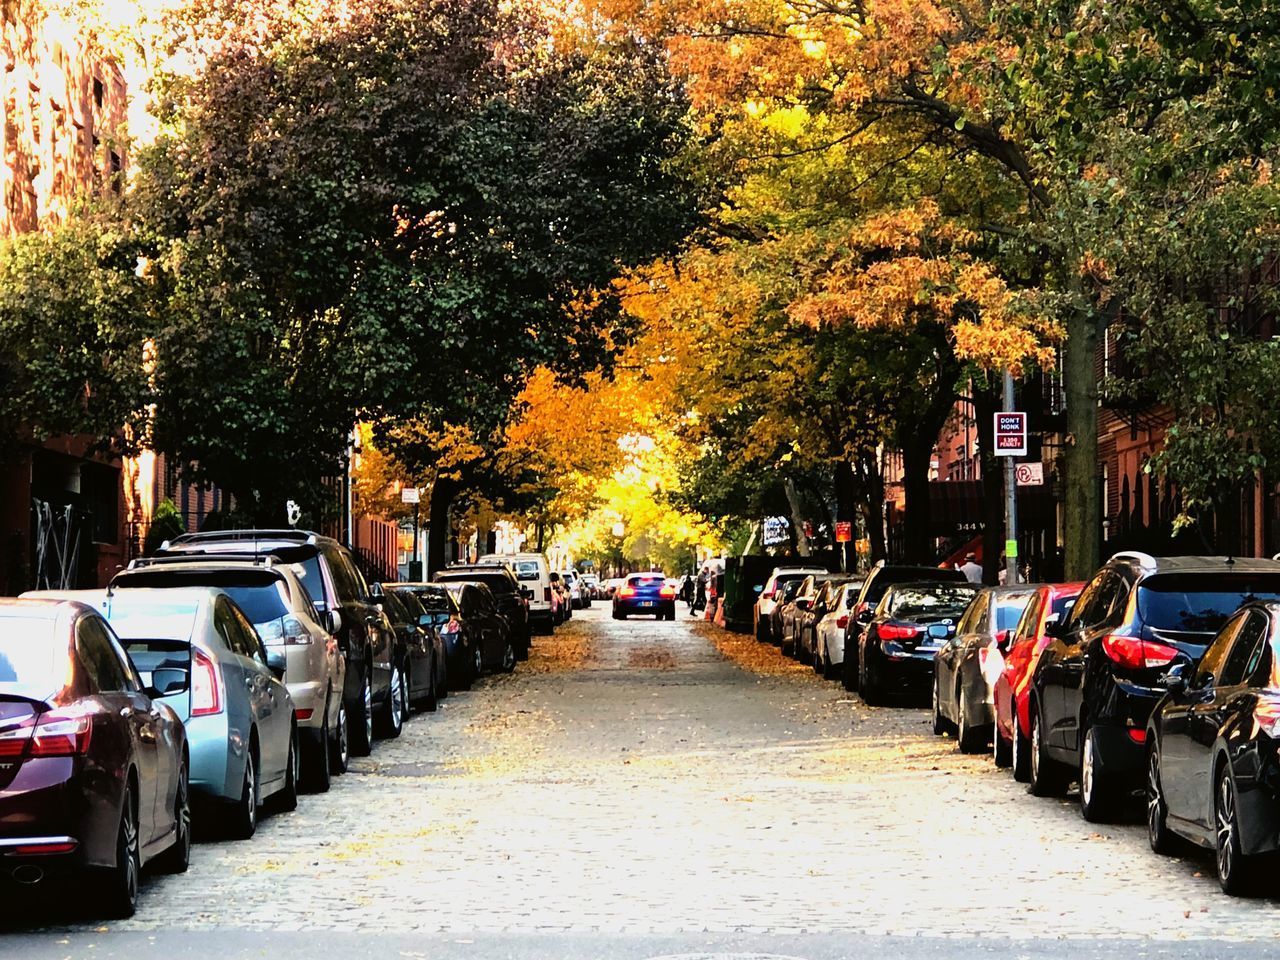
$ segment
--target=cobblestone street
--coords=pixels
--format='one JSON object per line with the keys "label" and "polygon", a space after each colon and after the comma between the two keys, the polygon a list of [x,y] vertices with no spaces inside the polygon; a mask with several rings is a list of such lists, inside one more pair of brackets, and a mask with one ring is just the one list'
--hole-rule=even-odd
{"label": "cobblestone street", "polygon": [[148,942],[160,931],[362,931],[464,938],[622,934],[648,937],[765,935],[785,938],[799,954],[807,936],[866,934],[913,937],[1276,941],[1280,920],[1273,901],[1232,901],[1219,893],[1209,861],[1165,860],[1150,854],[1140,824],[1097,829],[1081,820],[1072,801],[1036,801],[985,757],[960,757],[951,741],[932,737],[921,708],[870,709],[767,647],[681,618],[676,623],[613,622],[601,603],[550,638],[538,638],[530,662],[448,699],[437,715],[416,716],[398,741],[382,742],[325,796],[304,797],[298,812],[266,819],[253,842],[201,844],[187,876],[149,879],[135,920],[106,927],[22,931],[11,940],[34,956],[79,956],[75,948],[135,930]]}

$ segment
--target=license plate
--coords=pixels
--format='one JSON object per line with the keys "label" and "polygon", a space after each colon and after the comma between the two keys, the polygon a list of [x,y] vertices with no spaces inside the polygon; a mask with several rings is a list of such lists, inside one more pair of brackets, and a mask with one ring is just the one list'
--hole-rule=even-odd
{"label": "license plate", "polygon": [[642,601],[639,605],[642,607],[651,607],[655,606],[655,601]]}

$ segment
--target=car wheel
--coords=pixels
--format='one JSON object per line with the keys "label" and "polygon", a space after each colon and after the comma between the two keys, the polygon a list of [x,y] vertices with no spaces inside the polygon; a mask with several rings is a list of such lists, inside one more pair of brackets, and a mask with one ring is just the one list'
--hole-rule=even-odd
{"label": "car wheel", "polygon": [[326,695],[321,731],[318,738],[313,740],[309,731],[307,743],[307,755],[305,759],[305,780],[307,791],[315,793],[325,793],[331,788],[331,737],[329,723],[331,693]]}
{"label": "car wheel", "polygon": [[1065,787],[1064,778],[1059,765],[1048,756],[1043,736],[1043,721],[1038,709],[1031,711],[1032,725],[1030,751],[1030,788],[1033,795],[1041,797],[1060,796]]}
{"label": "car wheel", "polygon": [[1025,783],[1029,782],[1031,774],[1031,746],[1029,738],[1023,734],[1015,706],[1013,718],[1013,736],[1010,743],[1012,772],[1015,781]]}
{"label": "car wheel", "polygon": [[858,688],[858,667],[856,657],[850,656],[850,650],[846,645],[845,657],[841,666],[842,683],[845,690],[849,692],[855,692]]}
{"label": "car wheel", "polygon": [[428,692],[421,702],[421,708],[427,712],[436,712],[438,709],[440,696],[438,690],[436,664],[432,661],[429,666]]}
{"label": "car wheel", "polygon": [[330,768],[332,774],[343,774],[348,770],[350,754],[349,741],[348,718],[345,703],[339,702],[336,729],[332,732],[329,746]]}
{"label": "car wheel", "polygon": [[932,718],[932,728],[935,735],[941,736],[949,732],[950,724],[944,717],[941,710],[939,687],[939,681],[935,673],[934,682],[932,688],[931,706]]}
{"label": "car wheel", "polygon": [[252,747],[246,753],[240,798],[232,803],[225,819],[228,836],[233,839],[246,840],[252,837],[256,831],[258,807],[258,784],[254,751]]}
{"label": "car wheel", "polygon": [[1215,791],[1215,830],[1216,870],[1222,890],[1228,895],[1239,896],[1251,893],[1254,887],[1253,858],[1244,856],[1240,840],[1239,817],[1236,787],[1229,770],[1224,769],[1219,773]]}
{"label": "car wheel", "polygon": [[613,619],[618,620],[627,620],[627,615],[619,611],[615,610],[613,614]]}
{"label": "car wheel", "polygon": [[824,651],[819,651],[815,641],[813,654],[810,659],[811,666],[815,674],[821,676],[825,675]]}
{"label": "car wheel", "polygon": [[380,721],[381,735],[388,740],[398,738],[403,727],[407,697],[406,679],[402,664],[392,662],[390,683],[385,704],[380,710]]}
{"label": "car wheel", "polygon": [[995,724],[992,731],[992,748],[993,762],[997,768],[1007,768],[1011,766],[1012,760],[1012,743],[1001,735],[998,724]]}
{"label": "car wheel", "polygon": [[511,673],[515,670],[517,661],[514,646],[509,640],[504,649],[503,657],[501,667],[502,671],[506,673]]}
{"label": "car wheel", "polygon": [[131,784],[125,788],[116,843],[116,864],[105,873],[103,884],[102,899],[104,910],[111,918],[122,919],[133,916],[136,911],[141,867],[140,840],[133,788]]}
{"label": "car wheel", "polygon": [[473,647],[471,669],[473,681],[479,679],[483,674],[484,670],[483,653],[479,643]]}
{"label": "car wheel", "polygon": [[862,700],[869,706],[880,706],[883,701],[880,688],[879,679],[876,675],[873,667],[865,663],[865,659],[861,660],[859,668],[859,689]]}
{"label": "car wheel", "polygon": [[1085,820],[1092,823],[1108,822],[1113,817],[1114,803],[1109,781],[1099,762],[1096,729],[1090,729],[1085,733],[1080,750],[1079,793],[1081,812]]}
{"label": "car wheel", "polygon": [[957,713],[957,746],[960,752],[966,754],[974,754],[979,752],[985,747],[980,728],[976,728],[971,724],[966,703],[966,699],[962,690],[958,689],[956,693]]}
{"label": "car wheel", "polygon": [[823,656],[823,669],[822,674],[825,680],[834,680],[838,679],[838,665],[832,663],[829,652],[829,648],[824,641]]}
{"label": "car wheel", "polygon": [[157,859],[157,867],[161,872],[173,874],[185,873],[189,868],[192,845],[192,823],[189,781],[189,769],[185,758],[180,765],[174,804],[174,844]]}
{"label": "car wheel", "polygon": [[767,622],[757,617],[755,627],[755,639],[761,643],[767,643],[768,639]]}
{"label": "car wheel", "polygon": [[1161,760],[1158,746],[1153,745],[1148,753],[1148,773],[1146,794],[1148,838],[1152,851],[1158,854],[1169,855],[1175,852],[1175,837],[1167,823],[1168,808],[1163,793],[1161,775]]}
{"label": "car wheel", "polygon": [[373,738],[373,693],[372,656],[367,653],[362,669],[361,680],[362,691],[360,699],[356,705],[357,712],[351,716],[348,726],[350,753],[355,756],[367,756],[371,753]]}
{"label": "car wheel", "polygon": [[300,757],[298,731],[295,723],[291,729],[285,776],[285,783],[283,788],[274,798],[274,807],[277,812],[290,812],[297,809],[298,803],[300,764]]}

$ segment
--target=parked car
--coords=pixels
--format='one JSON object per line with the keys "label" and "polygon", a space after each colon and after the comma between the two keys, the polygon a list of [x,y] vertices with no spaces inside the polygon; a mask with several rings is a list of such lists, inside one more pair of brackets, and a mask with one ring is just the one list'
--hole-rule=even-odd
{"label": "parked car", "polygon": [[458,603],[458,615],[462,631],[469,636],[467,646],[472,654],[471,672],[474,679],[488,670],[500,669],[504,672],[515,670],[516,660],[515,646],[508,624],[499,611],[489,587],[483,582],[450,580],[443,583]]}
{"label": "parked car", "polygon": [[582,579],[587,592],[587,596],[592,600],[602,599],[601,585],[598,577],[594,574],[583,574]]}
{"label": "parked car", "polygon": [[803,607],[798,607],[795,613],[793,649],[793,653],[800,662],[807,664],[815,663],[817,623],[826,614],[833,599],[833,594],[846,579],[840,574],[825,574],[814,577],[813,588],[815,592],[809,604]]}
{"label": "parked car", "polygon": [[511,570],[521,587],[529,591],[528,619],[531,632],[551,633],[556,623],[552,592],[552,572],[544,554],[528,552],[511,555],[488,554],[480,557],[478,563],[500,562]]}
{"label": "parked car", "polygon": [[475,655],[472,649],[474,631],[464,631],[456,595],[442,583],[405,582],[383,585],[383,591],[412,594],[422,606],[440,642],[445,661],[440,666],[442,682],[437,687],[438,697],[443,698],[448,692],[469,689],[477,675],[475,671]]}
{"label": "parked car", "polygon": [[1046,631],[1049,626],[1063,621],[1083,588],[1085,583],[1040,585],[1014,630],[997,648],[997,677],[992,693],[995,718],[994,755],[997,766],[1012,766],[1015,780],[1026,783],[1030,774],[1030,728],[1029,711],[1031,679],[1040,654],[1049,641]]}
{"label": "parked car", "polygon": [[624,620],[629,616],[639,614],[653,614],[656,620],[675,620],[676,589],[669,586],[661,573],[636,573],[628,576],[623,585],[614,593],[612,613],[613,619]]}
{"label": "parked car", "polygon": [[[919,699],[927,697],[933,678],[933,659],[942,645],[955,634],[956,624],[977,592],[975,585],[953,582],[911,582],[891,585],[884,594],[856,647],[861,698],[869,705],[881,705],[889,694],[896,693]],[[846,668],[850,660],[846,649]]]}
{"label": "parked car", "polygon": [[762,643],[779,643],[773,628],[775,622],[773,616],[774,610],[781,599],[782,587],[788,582],[801,581],[808,575],[826,573],[825,568],[817,565],[783,565],[775,568],[766,581],[753,607],[753,627],[756,639]]}
{"label": "parked car", "polygon": [[958,749],[964,753],[978,752],[990,743],[994,725],[992,695],[998,648],[1015,628],[1037,589],[1033,585],[986,587],[979,591],[957,625],[955,635],[945,642],[935,657],[932,703],[934,733],[955,730]]}
{"label": "parked car", "polygon": [[506,623],[518,660],[527,659],[531,640],[529,621],[529,611],[523,589],[513,573],[505,566],[494,564],[481,564],[471,565],[455,564],[436,574],[434,580],[439,583],[459,582],[464,581],[482,583],[488,587],[499,614]]}
{"label": "parked car", "polygon": [[1037,795],[1057,795],[1078,775],[1081,811],[1088,821],[1107,820],[1127,795],[1141,786],[1147,771],[1146,726],[1156,703],[1165,692],[1159,681],[1175,664],[1194,669],[1215,633],[1235,610],[1251,600],[1280,598],[1280,564],[1270,560],[1217,557],[1154,558],[1142,553],[1119,553],[1110,559],[1083,590],[1065,624],[1049,628],[1051,638],[1041,655],[1033,679],[1031,722],[1031,790]]}
{"label": "parked car", "polygon": [[780,646],[784,641],[784,620],[788,606],[798,595],[808,575],[783,581],[777,589],[769,615],[769,628],[766,634],[771,642]]}
{"label": "parked car", "polygon": [[368,587],[350,552],[336,540],[306,531],[292,530],[233,530],[185,534],[163,544],[156,556],[203,554],[241,554],[251,556],[273,556],[282,562],[300,566],[303,582],[314,601],[316,610],[336,639],[347,664],[344,694],[350,752],[358,757],[370,754],[377,719],[385,730],[395,730],[391,692],[395,635],[390,623],[370,597]]}
{"label": "parked car", "polygon": [[781,605],[778,615],[780,629],[778,633],[780,649],[784,655],[798,657],[799,626],[802,615],[812,604],[817,594],[819,587],[818,577],[826,574],[810,574],[802,580],[794,596]]}
{"label": "parked car", "polygon": [[852,609],[846,630],[844,645],[845,656],[842,662],[842,681],[846,690],[856,690],[859,682],[859,663],[857,654],[862,634],[889,587],[895,584],[917,581],[928,582],[968,583],[964,573],[958,570],[925,566],[895,565],[879,561],[868,573]]}
{"label": "parked car", "polygon": [[154,671],[144,682],[108,625],[92,607],[76,602],[0,599],[0,874],[23,886],[38,888],[55,879],[78,880],[77,895],[112,917],[129,917],[136,911],[140,870],[149,865],[170,872],[185,872],[192,852],[187,739],[182,722],[164,696],[185,697],[190,680],[189,663]]}
{"label": "parked car", "polygon": [[235,839],[247,839],[255,833],[260,809],[270,797],[281,811],[296,808],[300,774],[297,731],[292,699],[282,680],[287,665],[283,650],[268,651],[245,615],[226,592],[214,587],[160,588],[141,587],[106,590],[35,592],[24,596],[74,600],[93,606],[106,618],[146,684],[156,674],[175,668],[190,667],[190,689],[166,694],[159,699],[172,708],[185,726],[189,753],[189,782],[198,825],[207,822]]}
{"label": "parked car", "polygon": [[851,580],[839,585],[834,589],[832,598],[825,613],[818,622],[816,632],[816,654],[814,660],[815,671],[821,672],[826,679],[838,679],[844,658],[844,639],[852,609],[861,590],[863,580]]}
{"label": "parked car", "polygon": [[402,658],[401,673],[404,679],[404,714],[413,709],[435,711],[439,703],[438,683],[441,673],[440,663],[443,659],[442,643],[429,617],[413,593],[390,590],[380,585],[374,585],[375,596],[381,596],[383,610],[396,631],[399,643],[399,654]]}
{"label": "parked car", "polygon": [[571,609],[576,610],[583,609],[586,605],[584,598],[581,580],[576,571],[570,569],[561,571],[561,577],[568,594]]}
{"label": "parked car", "polygon": [[317,612],[313,601],[294,566],[282,564],[269,557],[256,560],[237,553],[223,557],[181,554],[168,558],[134,561],[129,568],[115,575],[110,584],[111,590],[142,587],[165,589],[203,586],[221,588],[244,612],[268,650],[282,650],[286,661],[285,681],[292,698],[298,727],[303,783],[309,789],[320,793],[329,789],[332,774],[346,771],[348,759],[348,737],[343,699],[346,665],[335,639]]}
{"label": "parked car", "polygon": [[1231,617],[1211,642],[1197,668],[1179,662],[1162,679],[1168,694],[1156,706],[1147,727],[1147,817],[1150,846],[1159,854],[1179,853],[1178,838],[1214,851],[1218,878],[1223,890],[1232,896],[1257,891],[1263,880],[1273,880],[1272,863],[1262,857],[1280,849],[1280,810],[1275,789],[1280,782],[1280,684],[1276,656],[1280,603],[1251,603]]}

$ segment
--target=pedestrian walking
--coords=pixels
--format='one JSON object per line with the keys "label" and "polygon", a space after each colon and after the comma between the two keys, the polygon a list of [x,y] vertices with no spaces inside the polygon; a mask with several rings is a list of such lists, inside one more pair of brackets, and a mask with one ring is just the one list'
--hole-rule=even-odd
{"label": "pedestrian walking", "polygon": [[967,581],[971,583],[981,583],[983,576],[983,567],[976,562],[976,554],[973,552],[968,552],[965,557],[965,562],[958,569],[965,574]]}

